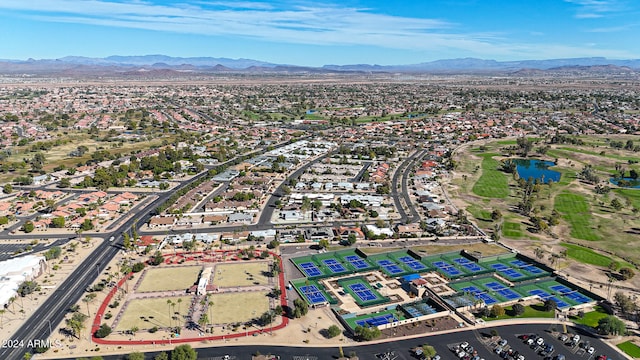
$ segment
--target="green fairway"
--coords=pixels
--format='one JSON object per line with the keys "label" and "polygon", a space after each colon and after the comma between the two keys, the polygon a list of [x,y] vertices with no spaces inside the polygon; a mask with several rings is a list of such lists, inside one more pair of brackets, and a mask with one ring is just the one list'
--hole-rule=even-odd
{"label": "green fairway", "polygon": [[599,254],[592,250],[581,246],[567,243],[561,243],[560,245],[567,248],[567,255],[568,257],[583,263],[588,264],[605,267],[608,267],[612,260],[608,256]]}
{"label": "green fairway", "polygon": [[513,238],[521,238],[523,235],[521,228],[521,224],[520,223],[510,222],[505,221],[502,226],[502,232],[503,236]]}
{"label": "green fairway", "polygon": [[509,195],[508,180],[506,175],[497,169],[501,163],[491,157],[498,155],[496,154],[484,154],[482,163],[481,164],[482,174],[481,176],[474,185],[472,191],[477,195],[490,198],[505,198]]}
{"label": "green fairway", "polygon": [[589,205],[583,196],[575,193],[563,193],[556,196],[554,205],[556,210],[562,214],[564,219],[568,222],[571,228],[571,236],[577,239],[592,241],[597,241],[602,238],[590,227],[593,225],[592,217],[590,212]]}
{"label": "green fairway", "polygon": [[628,355],[634,358],[640,358],[640,347],[634,343],[630,341],[627,341],[617,345],[618,348]]}
{"label": "green fairway", "polygon": [[602,307],[596,306],[594,311],[589,312],[584,314],[585,315],[581,318],[573,316],[572,315],[571,320],[577,324],[580,324],[595,328],[598,326],[598,321],[603,318],[604,318],[608,315]]}
{"label": "green fairway", "polygon": [[492,221],[491,216],[491,211],[487,210],[486,210],[475,204],[467,207],[466,210],[478,220],[487,222],[491,222]]}
{"label": "green fairway", "polygon": [[630,201],[633,207],[640,209],[640,189],[615,189],[614,191],[616,194],[621,196]]}

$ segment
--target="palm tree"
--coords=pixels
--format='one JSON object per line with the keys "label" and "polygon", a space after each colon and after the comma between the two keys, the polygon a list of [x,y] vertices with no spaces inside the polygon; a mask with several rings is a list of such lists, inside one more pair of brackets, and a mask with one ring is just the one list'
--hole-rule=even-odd
{"label": "palm tree", "polygon": [[542,259],[544,256],[544,250],[538,247],[534,250],[534,253],[537,259]]}
{"label": "palm tree", "polygon": [[167,304],[169,308],[169,327],[173,326],[172,325],[171,307],[173,303],[172,302],[169,298],[167,301]]}
{"label": "palm tree", "polygon": [[213,319],[212,312],[212,306],[214,305],[213,301],[209,300],[208,303],[209,317],[210,323]]}
{"label": "palm tree", "polygon": [[0,328],[4,327],[3,326],[3,319],[4,315],[6,312],[6,310],[4,309],[0,309]]}
{"label": "palm tree", "polygon": [[181,313],[181,306],[180,306],[183,300],[181,299],[183,298],[179,298],[177,301],[178,307],[179,308],[178,313]]}

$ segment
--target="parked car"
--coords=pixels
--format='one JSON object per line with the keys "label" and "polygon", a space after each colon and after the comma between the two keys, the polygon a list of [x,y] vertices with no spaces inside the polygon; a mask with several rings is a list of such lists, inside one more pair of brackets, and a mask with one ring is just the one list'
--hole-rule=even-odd
{"label": "parked car", "polygon": [[506,339],[502,339],[498,342],[498,346],[499,345],[504,347],[508,342]]}
{"label": "parked car", "polygon": [[559,338],[559,339],[561,342],[566,343],[568,341],[569,337],[567,334],[562,334]]}
{"label": "parked car", "polygon": [[540,346],[543,346],[544,344],[544,339],[541,337],[540,337],[536,339],[536,344]]}
{"label": "parked car", "polygon": [[465,341],[466,342],[461,343],[460,346],[462,349],[466,349],[469,345],[469,343]]}
{"label": "parked car", "polygon": [[594,346],[593,348],[592,346],[588,348],[587,351],[589,354],[594,354],[595,351]]}

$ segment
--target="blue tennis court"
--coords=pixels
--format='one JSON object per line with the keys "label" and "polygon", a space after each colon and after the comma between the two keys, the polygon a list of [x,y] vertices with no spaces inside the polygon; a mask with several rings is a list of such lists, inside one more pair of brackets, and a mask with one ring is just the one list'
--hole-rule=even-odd
{"label": "blue tennis court", "polygon": [[513,269],[509,268],[508,269],[499,271],[501,272],[508,277],[512,279],[523,277],[524,275],[520,273]]}
{"label": "blue tennis court", "polygon": [[507,288],[504,285],[496,282],[491,282],[489,283],[485,283],[484,286],[494,291],[496,291],[501,290]]}
{"label": "blue tennis court", "polygon": [[404,272],[398,265],[391,261],[386,259],[382,259],[377,261],[377,264],[384,268],[388,273],[393,275],[398,274]]}
{"label": "blue tennis court", "polygon": [[326,302],[329,302],[326,298],[320,291],[316,285],[310,285],[306,286],[300,286],[299,288],[307,299],[308,299],[310,303],[315,304]]}
{"label": "blue tennis court", "polygon": [[499,271],[503,271],[511,268],[503,264],[499,263],[493,263],[495,264],[491,264],[491,267],[496,270]]}
{"label": "blue tennis court", "polygon": [[536,289],[534,290],[530,290],[528,293],[531,295],[538,296],[543,300],[548,300],[548,299],[552,300],[556,302],[558,308],[563,308],[571,306],[567,303],[559,299],[555,296],[553,296],[542,290]]}
{"label": "blue tennis court", "polygon": [[572,292],[563,294],[567,298],[581,304],[587,303],[593,300],[590,298],[576,291]]}
{"label": "blue tennis court", "polygon": [[346,272],[347,270],[343,265],[334,259],[324,259],[323,262],[331,271],[333,273],[339,273]]}
{"label": "blue tennis court", "polygon": [[426,266],[421,263],[412,257],[410,256],[406,256],[398,258],[398,260],[402,261],[405,265],[409,266],[412,270],[417,271],[426,269]]}
{"label": "blue tennis court", "polygon": [[477,264],[465,258],[461,257],[459,258],[453,259],[454,262],[464,267],[469,270],[469,271],[474,272],[482,271],[484,269]]}
{"label": "blue tennis court", "polygon": [[308,262],[304,262],[306,263],[300,263],[299,265],[302,269],[305,274],[309,277],[314,277],[322,275],[322,273],[314,263]]}
{"label": "blue tennis court", "polygon": [[515,266],[517,267],[521,267],[528,266],[529,264],[523,261],[518,259],[519,260],[516,260],[509,262],[510,264]]}
{"label": "blue tennis court", "polygon": [[564,285],[554,285],[556,286],[551,286],[550,289],[556,292],[563,294],[570,293],[572,290]]}
{"label": "blue tennis court", "polygon": [[532,265],[529,265],[521,267],[521,270],[523,270],[535,275],[541,274],[544,273],[544,270]]}
{"label": "blue tennis court", "polygon": [[486,305],[489,305],[497,303],[498,301],[489,295],[474,286],[470,286],[468,287],[462,288],[463,291],[471,293],[475,297],[484,301]]}
{"label": "blue tennis court", "polygon": [[350,255],[345,257],[345,261],[346,260],[356,269],[360,270],[368,268],[369,266],[363,259],[356,255]]}
{"label": "blue tennis court", "polygon": [[358,320],[356,322],[357,325],[362,326],[377,326],[385,324],[387,324],[398,321],[398,320],[394,315],[390,314],[384,314],[386,315],[378,316],[374,316],[370,318],[366,319]]}
{"label": "blue tennis court", "polygon": [[435,266],[439,269],[446,274],[450,276],[456,276],[462,274],[462,272],[454,267],[454,266],[446,262],[442,261],[438,261],[433,263],[434,267]]}
{"label": "blue tennis court", "polygon": [[505,289],[496,290],[497,293],[505,298],[509,300],[514,300],[520,298],[521,296],[512,290],[507,288],[503,288]]}
{"label": "blue tennis court", "polygon": [[377,296],[368,288],[363,284],[359,283],[354,283],[356,284],[351,284],[347,285],[353,292],[362,302],[366,302],[370,301],[378,299],[377,298]]}

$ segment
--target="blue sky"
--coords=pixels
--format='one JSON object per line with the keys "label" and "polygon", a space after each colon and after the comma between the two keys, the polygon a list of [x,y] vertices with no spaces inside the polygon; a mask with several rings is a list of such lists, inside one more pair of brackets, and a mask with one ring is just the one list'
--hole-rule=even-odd
{"label": "blue sky", "polygon": [[340,1],[274,0],[267,1],[189,0],[0,0],[0,59],[57,58],[69,55],[95,57],[156,54],[187,57],[202,56],[257,59],[277,63],[316,66],[326,64],[410,64],[441,59],[471,57],[502,60],[542,59],[601,56],[616,59],[640,58],[640,0],[416,0],[344,0]]}

